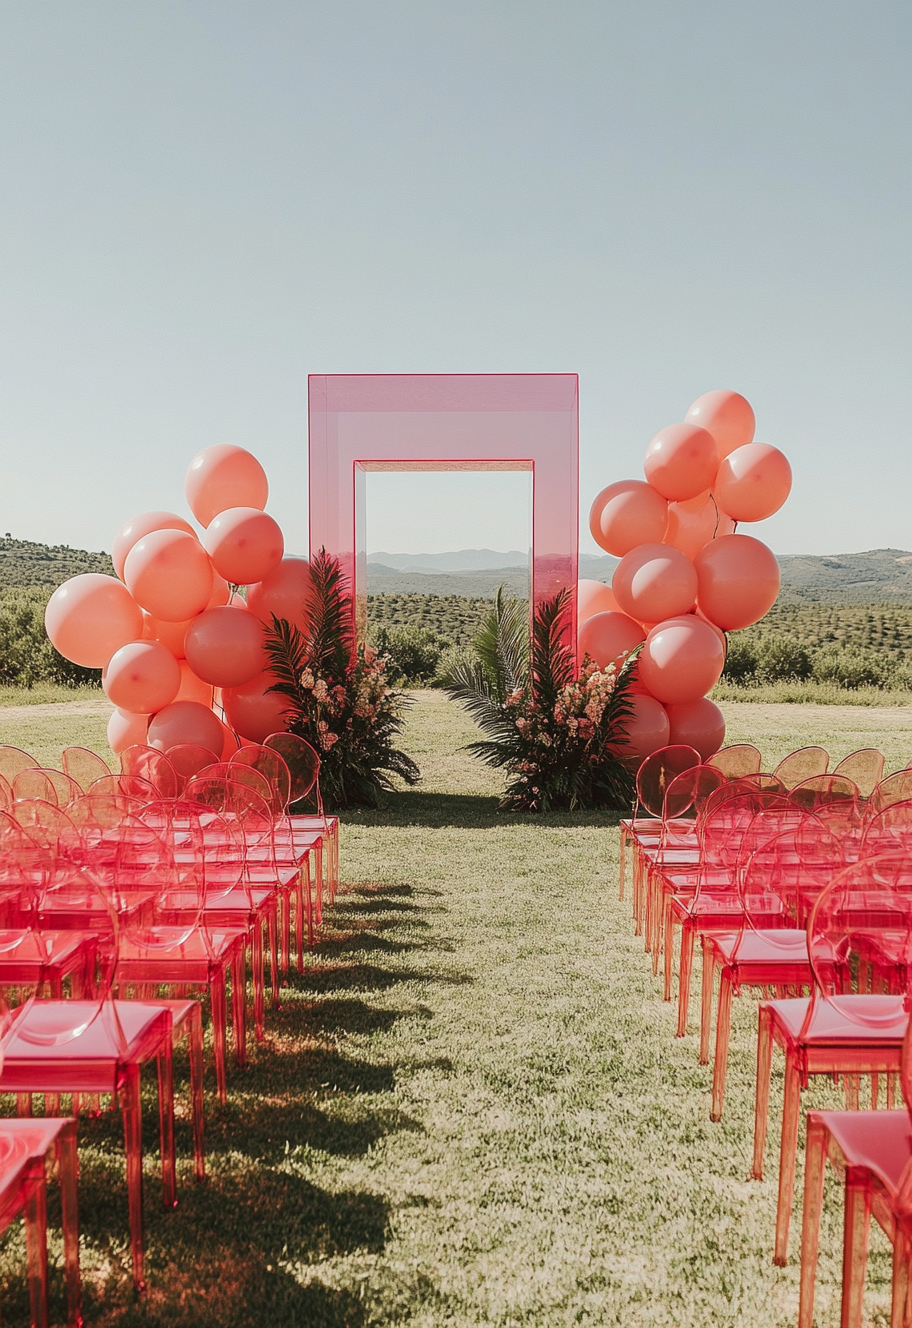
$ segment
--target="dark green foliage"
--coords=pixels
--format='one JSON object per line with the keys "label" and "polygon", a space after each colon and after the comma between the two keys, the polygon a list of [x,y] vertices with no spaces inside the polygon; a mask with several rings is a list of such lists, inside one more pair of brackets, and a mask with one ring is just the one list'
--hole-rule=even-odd
{"label": "dark green foliage", "polygon": [[44,626],[44,611],[51,589],[32,588],[8,591],[0,600],[0,683],[9,686],[31,687],[40,682],[52,682],[66,687],[100,683],[101,670],[80,667],[63,658],[53,647],[47,637]]}
{"label": "dark green foliage", "polygon": [[426,594],[384,594],[368,596],[368,638],[371,644],[377,645],[377,631],[383,628],[414,628],[428,630],[438,638],[442,649],[454,646],[469,647],[491,608],[491,599]]}
{"label": "dark green foliage", "polygon": [[398,685],[413,685],[428,684],[435,678],[442,651],[441,639],[430,629],[410,625],[403,627],[376,626],[371,635],[372,643],[378,653],[387,658],[387,671],[391,681]]}
{"label": "dark green foliage", "polygon": [[885,689],[908,687],[907,647],[912,647],[912,611],[901,607],[877,608],[777,605],[762,622],[744,631],[731,634],[724,675],[727,680],[747,686],[810,680],[852,690],[869,685]]}

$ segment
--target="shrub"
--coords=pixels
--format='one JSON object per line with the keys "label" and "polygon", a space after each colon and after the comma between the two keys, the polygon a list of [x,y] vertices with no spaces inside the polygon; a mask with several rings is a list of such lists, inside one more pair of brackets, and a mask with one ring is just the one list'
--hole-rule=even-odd
{"label": "shrub", "polygon": [[798,642],[788,638],[778,637],[767,637],[761,644],[758,652],[757,675],[761,682],[798,681],[811,677],[813,670],[813,660],[808,650]]}
{"label": "shrub", "polygon": [[755,681],[759,662],[759,653],[756,643],[747,638],[729,638],[728,648],[722,676],[733,683],[743,684]]}
{"label": "shrub", "polygon": [[826,647],[815,652],[813,660],[813,677],[820,682],[830,682],[840,687],[854,689],[866,686],[882,687],[891,684],[893,671],[886,660],[869,650]]}
{"label": "shrub", "polygon": [[442,649],[440,638],[429,629],[412,625],[402,626],[381,626],[374,629],[373,644],[378,653],[387,658],[387,669],[391,682],[413,686],[430,682],[436,675]]}

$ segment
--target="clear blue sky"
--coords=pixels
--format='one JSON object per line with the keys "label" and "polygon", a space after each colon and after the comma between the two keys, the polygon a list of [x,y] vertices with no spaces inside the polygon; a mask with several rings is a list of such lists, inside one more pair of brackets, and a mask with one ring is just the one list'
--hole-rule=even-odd
{"label": "clear blue sky", "polygon": [[[0,9],[0,533],[101,548],[136,510],[182,505],[182,473],[199,447],[226,440],[252,448],[266,465],[290,547],[306,546],[306,373],[314,372],[578,370],[581,378],[582,509],[606,482],[639,473],[646,442],[705,389],[733,386],[754,402],[759,436],[788,452],[797,482],[787,509],[755,530],[780,552],[834,552],[912,543],[912,375],[910,371],[910,216],[912,8],[905,2],[616,0],[287,0],[5,0]],[[526,490],[473,477],[444,492],[437,476],[371,485],[370,545],[392,551],[526,545]]]}

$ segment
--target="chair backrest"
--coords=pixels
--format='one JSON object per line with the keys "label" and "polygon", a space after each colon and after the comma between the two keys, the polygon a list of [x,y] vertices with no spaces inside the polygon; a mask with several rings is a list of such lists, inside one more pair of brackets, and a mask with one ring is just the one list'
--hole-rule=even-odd
{"label": "chair backrest", "polygon": [[125,774],[115,775],[110,773],[92,783],[88,792],[94,795],[108,795],[123,796],[143,802],[155,800],[160,796],[155,786],[148,780],[137,775]]}
{"label": "chair backrest", "polygon": [[857,809],[860,795],[857,787],[847,776],[831,774],[811,777],[792,787],[789,797],[792,802],[804,810],[813,812],[824,806],[843,805],[846,814]]}
{"label": "chair backrest", "polygon": [[43,769],[36,767],[29,767],[22,770],[13,778],[12,785],[13,798],[17,801],[28,799],[39,799],[59,806],[57,791],[54,783]]}
{"label": "chair backrest", "polygon": [[106,762],[95,752],[82,747],[75,746],[64,749],[62,755],[63,771],[85,791],[98,779],[111,772]]}
{"label": "chair backrest", "polygon": [[68,813],[55,804],[39,799],[23,799],[15,802],[9,810],[9,814],[46,853],[54,864],[63,859],[79,864],[85,862],[84,843],[78,829]]}
{"label": "chair backrest", "polygon": [[729,888],[735,892],[738,887],[737,875],[744,840],[754,819],[760,811],[790,811],[790,806],[787,799],[778,794],[760,790],[741,794],[722,802],[706,813],[699,826],[702,875],[704,881],[714,873],[723,872],[726,879],[713,882],[713,887]]}
{"label": "chair backrest", "polygon": [[761,754],[758,748],[750,744],[735,744],[721,749],[708,759],[706,763],[721,772],[726,779],[734,779],[759,772],[761,768]]}
{"label": "chair backrest", "polygon": [[699,817],[707,800],[714,790],[724,785],[724,777],[721,772],[707,765],[701,764],[684,770],[669,783],[665,793],[662,814],[663,823],[667,826],[671,822],[684,818],[695,820]]}
{"label": "chair backrest", "polygon": [[912,770],[907,769],[893,773],[876,786],[869,800],[869,811],[874,814],[895,803],[902,802],[912,799]]}
{"label": "chair backrest", "polygon": [[827,774],[829,755],[824,748],[817,746],[809,746],[793,752],[784,758],[772,773],[789,789],[815,776]]}
{"label": "chair backrest", "polygon": [[858,749],[846,757],[834,768],[833,775],[845,775],[856,785],[862,798],[869,799],[878,783],[882,780],[885,761],[884,756],[877,748]]}
{"label": "chair backrest", "polygon": [[181,785],[173,765],[167,754],[157,749],[143,745],[135,745],[125,749],[120,755],[121,771],[123,775],[138,776],[153,786],[159,797],[170,799],[179,796]]}
{"label": "chair backrest", "polygon": [[[803,926],[817,896],[845,865],[844,847],[841,841],[815,818],[794,808],[769,816],[765,826],[761,824],[768,814],[760,812],[744,839],[739,876],[745,927],[769,928],[769,896],[778,897],[784,917],[793,929]],[[765,833],[778,823],[781,828],[777,834]]]}
{"label": "chair backrest", "polygon": [[308,796],[316,789],[319,809],[322,814],[322,801],[319,796],[319,787],[320,757],[314,748],[304,739],[292,733],[283,732],[269,735],[265,740],[263,745],[277,752],[282,758],[288,768],[290,779],[289,806]]}
{"label": "chair backrest", "polygon": [[0,746],[0,772],[11,785],[18,772],[33,767],[37,767],[41,764],[33,757],[21,749],[11,746]]}
{"label": "chair backrest", "polygon": [[636,777],[636,787],[639,806],[654,816],[661,817],[667,788],[674,778],[685,770],[701,764],[701,757],[694,748],[681,744],[674,744],[661,749],[646,757],[640,764]]}
{"label": "chair backrest", "polygon": [[168,749],[167,756],[175,772],[178,783],[178,796],[182,795],[185,784],[205,768],[218,762],[219,756],[208,748],[195,744],[179,744]]}
{"label": "chair backrest", "polygon": [[912,799],[903,802],[891,803],[869,817],[864,827],[862,846],[864,855],[869,856],[887,852],[899,852],[912,850]]}
{"label": "chair backrest", "polygon": [[291,796],[291,775],[287,764],[278,751],[264,745],[252,745],[244,747],[233,753],[229,759],[229,765],[235,768],[241,767],[253,769],[265,778],[269,791],[269,799],[274,815],[280,816],[288,806]]}

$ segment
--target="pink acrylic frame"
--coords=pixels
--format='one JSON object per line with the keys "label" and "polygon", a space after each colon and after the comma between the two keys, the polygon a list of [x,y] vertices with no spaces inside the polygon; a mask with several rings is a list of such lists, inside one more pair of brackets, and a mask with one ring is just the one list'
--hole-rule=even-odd
{"label": "pink acrylic frame", "polygon": [[578,375],[566,374],[310,375],[309,384],[310,550],[322,548],[337,556],[354,592],[357,625],[362,634],[366,620],[365,477],[368,471],[513,470],[532,472],[531,602],[535,607],[567,586],[571,591],[572,621],[568,623],[567,642],[575,650],[576,587],[578,571]]}

